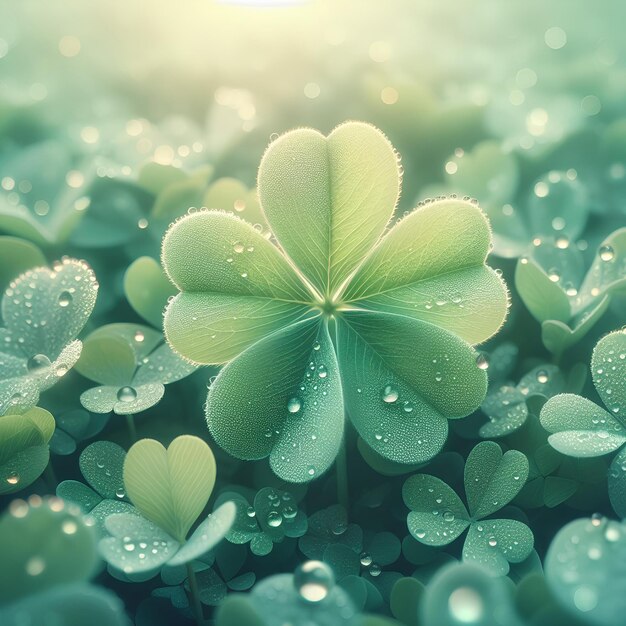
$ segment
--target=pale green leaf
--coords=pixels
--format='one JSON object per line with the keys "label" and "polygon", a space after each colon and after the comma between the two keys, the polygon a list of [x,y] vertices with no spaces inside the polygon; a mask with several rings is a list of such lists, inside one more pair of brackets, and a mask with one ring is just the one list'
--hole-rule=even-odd
{"label": "pale green leaf", "polygon": [[349,122],[339,126],[327,137],[312,129],[300,129],[289,132],[271,143],[261,162],[258,179],[259,195],[264,213],[281,246],[322,295],[332,295],[345,281],[382,233],[393,212],[400,191],[400,180],[397,158],[391,145],[380,131],[365,123]]}
{"label": "pale green leaf", "polygon": [[235,520],[236,512],[236,505],[232,502],[226,502],[220,506],[203,521],[193,533],[186,543],[183,544],[174,557],[170,559],[169,565],[173,566],[185,564],[200,557],[213,548],[225,537],[233,524]]}
{"label": "pale green leaf", "polygon": [[79,459],[80,470],[89,484],[102,498],[115,499],[123,499],[125,495],[124,490],[123,469],[126,452],[117,444],[107,441],[97,441],[86,447],[82,452]]}
{"label": "pale green leaf", "polygon": [[184,541],[189,530],[204,508],[213,489],[216,473],[215,459],[208,445],[199,438],[187,435],[183,435],[175,439],[166,450],[159,442],[149,439],[142,440],[133,445],[127,454],[124,466],[124,482],[127,493],[132,502],[144,516],[158,525],[179,541]]}
{"label": "pale green leaf", "polygon": [[555,283],[534,260],[523,256],[517,263],[515,274],[515,285],[523,302],[533,316],[540,322],[544,322],[548,320],[554,320],[562,322],[568,322],[571,315],[570,299],[556,281]]}
{"label": "pale green leaf", "polygon": [[164,395],[164,386],[158,382],[135,387],[127,386],[122,387],[112,386],[100,386],[87,390],[81,394],[80,401],[83,407],[89,411],[100,414],[113,412],[119,415],[132,415],[144,411],[158,403]]}
{"label": "pale green leaf", "polygon": [[626,330],[619,330],[611,333],[602,338],[597,344],[594,349],[591,361],[592,378],[597,391],[605,405],[615,416],[620,421],[626,419]]}
{"label": "pale green leaf", "polygon": [[600,456],[616,450],[626,442],[626,428],[612,415],[588,399],[572,394],[561,394],[549,399],[542,409],[540,416],[542,426],[551,434],[548,439],[550,445],[560,452],[569,456],[582,457]]}
{"label": "pale green leaf", "polygon": [[157,569],[168,561],[178,551],[179,543],[157,525],[138,515],[128,513],[112,514],[105,520],[105,528],[112,536],[101,539],[98,546],[101,556],[111,565],[127,574],[146,572]]}
{"label": "pale green leaf", "polygon": [[256,189],[249,190],[240,180],[225,177],[214,181],[210,186],[204,197],[203,205],[211,209],[217,209],[231,212],[240,216],[251,224],[261,226],[263,231],[269,230],[261,208]]}
{"label": "pale green leaf", "polygon": [[205,364],[224,364],[260,339],[311,314],[309,307],[294,303],[263,297],[256,297],[207,293],[190,293],[184,292],[177,295],[168,306],[164,323],[166,336],[169,342],[178,352],[194,362]]}
{"label": "pale green leaf", "polygon": [[449,199],[435,202],[414,211],[392,228],[369,255],[347,287],[343,300],[369,308],[380,308],[430,322],[453,332],[472,344],[484,341],[496,332],[505,318],[508,303],[506,287],[497,275],[484,265],[491,238],[488,222],[478,207],[462,200]]}
{"label": "pale green leaf", "polygon": [[449,544],[457,538],[470,525],[468,512],[457,494],[445,483],[436,477],[424,474],[419,474],[410,477],[405,481],[402,491],[405,504],[411,509],[407,518],[407,523],[409,531],[414,538],[427,545],[440,546]]}
{"label": "pale green leaf", "polygon": [[96,335],[91,334],[84,342],[80,358],[76,364],[76,370],[82,375],[89,379],[102,385],[124,386],[132,380],[136,367],[136,354],[133,348],[126,339],[120,336],[100,334]]}
{"label": "pale green leaf", "polygon": [[33,268],[43,266],[47,263],[44,255],[40,249],[34,244],[29,241],[15,237],[5,236],[0,236],[0,292],[4,292],[10,281],[14,279],[26,271]]}
{"label": "pale green leaf", "polygon": [[344,397],[349,415],[361,437],[378,453],[392,460],[404,463],[426,462],[441,450],[447,435],[447,418],[464,417],[477,408],[484,397],[487,386],[487,373],[476,364],[478,353],[452,333],[428,323],[402,316],[369,312],[346,312],[338,324],[338,354],[342,375]]}
{"label": "pale green leaf", "polygon": [[494,520],[483,520],[472,523],[463,547],[463,561],[468,562],[474,562],[488,569],[493,576],[505,576],[509,571],[509,563],[518,563],[527,558],[533,549],[534,541],[533,533],[525,524],[517,520],[501,519]]}
{"label": "pale green leaf", "polygon": [[464,475],[464,482],[468,505],[472,517],[480,519],[489,515],[499,510],[514,498],[524,485],[528,476],[529,468],[528,460],[524,454],[515,450],[510,450],[503,454],[499,445],[494,442],[481,442],[472,449],[466,461]]}
{"label": "pale green leaf", "polygon": [[158,262],[150,257],[145,256],[137,259],[128,266],[124,276],[124,293],[131,307],[142,317],[155,327],[161,328],[163,324],[163,315],[168,299],[176,294],[176,289],[168,279]]}

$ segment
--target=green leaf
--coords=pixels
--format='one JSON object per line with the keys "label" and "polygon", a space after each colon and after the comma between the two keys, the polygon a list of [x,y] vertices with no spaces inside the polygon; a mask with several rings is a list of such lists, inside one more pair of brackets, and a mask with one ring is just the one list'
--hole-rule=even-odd
{"label": "green leaf", "polygon": [[493,270],[484,265],[491,238],[488,222],[480,210],[471,203],[459,200],[444,200],[429,204],[412,212],[389,231],[362,264],[347,288],[344,300],[362,307],[397,313],[426,321],[450,331],[471,343],[479,343],[493,335],[501,325],[506,315],[508,301],[506,287]]}
{"label": "green leaf", "polygon": [[540,416],[542,426],[551,434],[548,439],[550,445],[563,454],[578,457],[590,457],[604,455],[620,448],[626,441],[626,429],[614,416],[586,398],[572,394],[560,394],[550,399],[543,407]]}
{"label": "green leaf", "polygon": [[281,542],[285,536],[290,537],[299,537],[305,534],[308,527],[306,515],[298,508],[298,504],[290,493],[269,487],[265,487],[258,491],[254,498],[253,509],[256,515],[256,520],[262,531],[276,543]]}
{"label": "green leaf", "polygon": [[139,366],[133,378],[132,383],[138,387],[155,383],[168,384],[175,382],[184,378],[196,370],[196,366],[184,360],[177,354],[173,352],[169,345],[163,343],[149,354],[141,359]]}
{"label": "green leaf", "polygon": [[82,583],[61,586],[30,596],[8,606],[4,610],[0,609],[0,621],[5,626],[19,626],[24,623],[41,624],[48,623],[66,626],[83,626],[85,617],[88,616],[90,626],[128,626],[127,618],[122,601],[112,591]]}
{"label": "green leaf", "polygon": [[169,565],[173,566],[185,564],[200,557],[216,546],[227,534],[235,521],[236,511],[236,505],[232,502],[227,502],[223,504],[212,513],[201,523],[188,540],[170,560]]}
{"label": "green leaf", "polygon": [[523,256],[517,263],[515,274],[515,286],[523,302],[533,316],[540,322],[544,322],[548,320],[554,320],[562,322],[568,322],[571,316],[571,310],[569,298],[557,282],[554,282],[534,260]]}
{"label": "green leaf", "polygon": [[124,386],[132,380],[137,365],[135,351],[125,338],[111,334],[98,333],[98,335],[92,334],[84,341],[81,356],[75,367],[79,373],[89,379],[102,385]]}
{"label": "green leaf", "polygon": [[468,562],[474,562],[483,566],[494,576],[505,576],[509,571],[509,563],[518,563],[527,558],[533,549],[534,539],[532,532],[525,524],[516,520],[502,519],[484,520],[472,523],[463,548],[463,561]]}
{"label": "green leaf", "polygon": [[213,174],[213,168],[208,165],[200,168],[184,179],[172,182],[159,192],[151,212],[153,218],[171,220],[183,214],[192,207],[197,207],[203,205],[203,195]]}
{"label": "green leaf", "polygon": [[178,551],[179,543],[160,527],[138,515],[127,513],[109,515],[105,522],[105,528],[112,536],[101,539],[98,546],[101,556],[111,565],[126,574],[145,572],[157,569],[167,562]]}
{"label": "green leaf", "polygon": [[626,391],[626,329],[608,334],[599,341],[594,349],[591,361],[592,378],[597,391],[605,405],[618,419],[626,419]]}
{"label": "green leaf", "polygon": [[[259,459],[270,455],[271,466],[281,477],[292,482],[305,482],[323,473],[333,461],[340,445],[343,429],[343,412],[339,377],[327,329],[317,319],[292,325],[256,343],[222,369],[209,391],[206,410],[209,429],[218,444],[236,457],[246,459]],[[252,422],[248,417],[251,412],[256,416]]]}
{"label": "green leaf", "polygon": [[342,375],[343,391],[348,413],[359,434],[369,446],[382,456],[401,463],[417,463],[427,461],[441,450],[447,435],[447,418],[464,417],[477,408],[484,397],[487,385],[487,373],[477,366],[477,352],[452,333],[425,322],[398,315],[349,311],[338,322],[337,334],[338,354]]}
{"label": "green leaf", "polygon": [[183,291],[172,300],[166,310],[164,322],[165,333],[170,344],[187,358],[198,363],[219,364],[226,362],[257,340],[282,327],[303,317],[310,309],[302,305],[312,298],[280,252],[250,225],[229,214],[203,211],[180,220],[171,227],[164,240],[162,261],[170,279]]}
{"label": "green leaf", "polygon": [[418,474],[406,479],[402,491],[405,504],[411,509],[407,518],[407,524],[409,531],[414,538],[427,545],[440,546],[449,544],[462,534],[470,525],[469,516],[465,507],[456,493],[445,483],[436,477],[424,474]]}
{"label": "green leaf", "polygon": [[607,476],[609,497],[612,506],[617,515],[622,519],[626,518],[626,448],[623,448],[614,458],[609,469]]}
{"label": "green leaf", "polygon": [[578,519],[562,527],[552,542],[545,558],[545,572],[550,588],[562,605],[576,618],[587,623],[598,624],[604,626],[619,626],[623,621],[623,616],[626,609],[626,597],[623,592],[622,578],[624,564],[626,560],[626,524],[603,519]]}
{"label": "green leaf", "polygon": [[495,391],[488,393],[481,406],[482,410],[491,420],[480,428],[480,436],[486,438],[496,438],[505,436],[521,427],[528,417],[528,409],[526,403],[526,396],[517,388],[504,385]]}
{"label": "green leaf", "polygon": [[349,122],[338,126],[327,138],[312,129],[298,129],[285,134],[270,144],[261,162],[258,179],[259,196],[263,210],[281,246],[321,294],[330,295],[340,288],[382,233],[395,208],[400,188],[400,180],[397,158],[391,145],[380,131],[365,123]]}
{"label": "green leaf", "polygon": [[176,294],[176,290],[170,282],[158,262],[150,257],[145,256],[137,259],[130,264],[126,270],[124,277],[124,291],[127,299],[132,308],[142,317],[157,328],[161,328],[163,324],[163,313],[169,298]]}
{"label": "green leaf", "polygon": [[394,617],[407,626],[419,626],[418,610],[425,590],[425,586],[414,578],[410,577],[403,577],[394,584],[390,598],[390,609]]}
{"label": "green leaf", "polygon": [[47,264],[45,257],[39,247],[29,241],[15,237],[5,236],[0,236],[0,292],[4,292],[9,283],[18,276],[28,270],[36,267],[43,266]]}
{"label": "green leaf", "polygon": [[[0,329],[0,335],[4,340],[2,348],[3,352],[19,358],[21,363],[12,376],[22,376],[28,374],[37,380],[40,390],[49,387],[72,367],[80,354],[80,342],[72,342],[85,324],[95,304],[98,286],[92,271],[84,262],[66,259],[61,263],[55,264],[52,269],[42,268],[27,271],[12,283],[6,291],[2,303],[2,315],[7,329]],[[37,356],[37,362],[29,361],[33,358]],[[40,332],[43,326],[46,332]]]}
{"label": "green leaf", "polygon": [[175,438],[167,450],[159,442],[149,439],[142,440],[133,445],[127,454],[124,466],[124,482],[127,493],[132,502],[147,519],[155,523],[179,541],[183,543],[189,530],[204,508],[213,489],[216,473],[215,459],[208,445],[199,438],[187,435]]}
{"label": "green leaf", "polygon": [[86,447],[80,455],[79,464],[81,472],[89,484],[101,497],[116,500],[125,498],[123,472],[124,462],[126,455],[125,450],[118,445],[108,441],[97,441]]}
{"label": "green leaf", "polygon": [[267,231],[268,227],[259,202],[256,189],[249,190],[240,180],[232,178],[220,178],[211,184],[204,197],[203,206],[213,209],[228,211],[240,216],[258,229],[260,225],[263,231]]}
{"label": "green leaf", "polygon": [[474,447],[466,460],[464,476],[465,489],[470,513],[473,518],[481,519],[499,510],[514,498],[524,485],[528,476],[529,469],[528,460],[524,454],[515,450],[510,450],[503,454],[499,445],[494,442],[481,442]]}
{"label": "green leaf", "polygon": [[100,414],[113,412],[119,415],[132,415],[143,411],[157,404],[163,396],[165,389],[161,383],[141,385],[136,387],[126,386],[122,387],[102,386],[89,389],[81,394],[80,399],[82,406],[89,411]]}
{"label": "green leaf", "polygon": [[44,472],[49,460],[49,454],[48,443],[54,431],[55,425],[54,419],[48,411],[35,406],[21,415],[13,414],[0,417],[0,494],[6,494],[16,492],[30,485]]}
{"label": "green leaf", "polygon": [[53,586],[86,580],[94,571],[97,561],[94,532],[82,521],[80,510],[72,505],[68,505],[58,498],[51,498],[30,505],[21,500],[15,500],[0,519],[0,551],[2,555],[2,567],[0,571],[0,604],[14,601],[24,596],[45,590]]}

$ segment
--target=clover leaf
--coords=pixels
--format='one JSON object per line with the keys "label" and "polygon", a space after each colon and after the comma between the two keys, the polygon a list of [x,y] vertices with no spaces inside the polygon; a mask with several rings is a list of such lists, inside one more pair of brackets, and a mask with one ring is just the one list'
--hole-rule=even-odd
{"label": "clover leaf", "polygon": [[49,412],[39,407],[34,407],[21,414],[9,414],[0,417],[0,494],[14,493],[30,485],[42,474],[49,462],[49,449],[48,445],[55,429],[55,420]]}
{"label": "clover leaf", "polygon": [[166,336],[173,348],[195,363],[226,364],[210,388],[206,407],[208,427],[219,446],[240,459],[269,458],[274,473],[291,482],[306,482],[325,472],[336,457],[343,435],[345,410],[365,442],[382,456],[407,464],[427,461],[441,450],[448,432],[447,419],[467,416],[482,402],[486,389],[486,373],[476,364],[477,354],[470,344],[483,341],[496,332],[506,315],[507,291],[499,276],[484,264],[490,242],[489,225],[480,210],[472,203],[451,199],[429,204],[413,212],[382,236],[394,210],[400,187],[396,153],[383,135],[369,125],[354,122],[341,125],[327,137],[308,129],[295,130],[271,143],[260,165],[258,184],[262,209],[280,248],[272,244],[252,226],[226,213],[202,211],[177,220],[164,237],[162,259],[167,274],[181,292],[167,306],[164,323]]}
{"label": "clover leaf", "polygon": [[129,503],[125,491],[123,480],[123,467],[126,454],[125,450],[115,443],[107,441],[97,441],[86,447],[82,452],[79,459],[79,467],[89,487],[81,482],[73,480],[65,480],[57,486],[56,495],[80,506],[84,513],[88,515],[93,519],[100,534],[104,534],[104,522],[110,515],[122,513],[135,513],[136,509]]}
{"label": "clover leaf", "polygon": [[594,515],[591,519],[578,519],[561,528],[553,540],[546,556],[545,565],[546,577],[550,587],[559,601],[571,614],[590,623],[606,626],[617,626],[622,623],[626,604],[622,583],[626,558],[626,524],[609,520]]}
{"label": "clover leaf", "polygon": [[204,509],[212,492],[216,475],[215,459],[208,445],[197,437],[183,435],[175,439],[167,450],[156,440],[143,439],[132,446],[125,459],[123,474],[125,490],[139,514],[117,514],[107,517],[104,525],[111,536],[101,540],[99,545],[101,554],[109,564],[127,574],[148,572],[159,568],[166,563],[171,566],[183,565],[205,554],[224,538],[234,521],[236,509],[232,502],[226,502],[200,523],[191,536],[187,538],[189,531]]}
{"label": "clover leaf", "polygon": [[77,372],[101,385],[82,392],[80,399],[84,408],[95,413],[107,413],[111,411],[121,415],[130,415],[146,410],[160,401],[164,393],[164,385],[181,379],[195,371],[196,367],[180,358],[164,341],[161,333],[151,328],[140,325],[117,323],[104,326],[91,333],[85,340],[82,354],[76,366]]}
{"label": "clover leaf", "polygon": [[[551,446],[563,454],[575,457],[592,457],[605,455],[622,448],[626,441],[626,424],[624,416],[626,412],[626,332],[622,330],[609,333],[598,342],[594,349],[591,361],[592,378],[597,391],[608,411],[585,397],[572,394],[560,394],[550,399],[543,407],[540,417],[542,426],[550,433],[548,440]],[[614,460],[608,475],[609,492],[613,497],[616,510],[624,512],[623,492],[626,488],[626,472],[622,471],[625,455],[621,453]]]}
{"label": "clover leaf", "polygon": [[529,404],[535,411],[538,403],[543,403],[549,398],[566,390],[580,391],[584,377],[580,375],[580,368],[575,366],[567,377],[558,366],[551,364],[542,364],[535,367],[522,377],[517,385],[506,383],[494,389],[489,389],[486,397],[481,406],[481,410],[488,416],[490,421],[482,426],[480,430],[480,435],[485,438],[494,438],[506,436],[517,430],[525,423],[530,411]]}
{"label": "clover leaf", "polygon": [[32,268],[42,266],[46,264],[46,259],[39,247],[27,240],[15,237],[5,236],[0,236],[0,291],[4,292],[11,280],[28,270]]}
{"label": "clover leaf", "polygon": [[7,158],[2,163],[4,185],[0,190],[0,228],[8,233],[26,238],[38,245],[47,246],[64,242],[76,227],[89,203],[84,194],[94,177],[93,166],[82,162],[68,147],[57,141],[50,140],[30,146]]}
{"label": "clover leaf", "polygon": [[251,552],[258,556],[265,556],[272,551],[274,544],[280,543],[287,537],[293,538],[300,537],[306,533],[308,528],[307,517],[299,507],[297,501],[291,493],[270,487],[260,489],[249,501],[248,494],[235,491],[224,491],[216,500],[217,505],[230,500],[236,504],[236,518],[226,537],[228,541],[234,544],[244,544],[249,542]]}
{"label": "clover leaf", "polygon": [[57,585],[86,580],[94,571],[98,560],[95,548],[95,533],[82,519],[79,508],[58,498],[47,498],[43,500],[38,496],[31,496],[28,503],[22,500],[15,500],[0,519],[0,547],[3,557],[3,565],[0,569],[0,604],[11,602],[21,597],[43,591]]}
{"label": "clover leaf", "polygon": [[94,274],[84,262],[65,259],[49,269],[43,267],[27,271],[12,282],[6,290],[2,300],[2,315],[5,326],[0,328],[0,399],[12,392],[11,402],[22,407],[35,406],[40,392],[52,386],[73,367],[81,354],[82,344],[76,337],[87,321],[95,303],[98,287]]}
{"label": "clover leaf", "polygon": [[542,340],[547,349],[558,355],[582,339],[604,313],[608,307],[613,296],[626,291],[626,227],[610,234],[600,245],[595,258],[583,279],[577,278],[577,271],[569,280],[565,273],[574,265],[568,240],[564,238],[561,245],[558,239],[552,255],[546,255],[540,263],[532,257],[522,257],[518,262],[515,275],[515,284],[521,298],[530,312],[542,324]]}
{"label": "clover leaf", "polygon": [[520,452],[511,450],[503,454],[499,445],[494,442],[482,442],[475,446],[466,460],[464,480],[468,509],[451,487],[436,477],[425,474],[418,474],[408,478],[403,487],[403,496],[405,503],[411,510],[407,518],[407,525],[414,538],[427,545],[438,546],[448,545],[468,529],[463,549],[463,560],[477,562],[487,568],[494,575],[507,575],[510,563],[518,563],[527,558],[533,548],[533,534],[525,524],[517,520],[488,518],[510,502],[522,488],[528,476],[528,459]]}

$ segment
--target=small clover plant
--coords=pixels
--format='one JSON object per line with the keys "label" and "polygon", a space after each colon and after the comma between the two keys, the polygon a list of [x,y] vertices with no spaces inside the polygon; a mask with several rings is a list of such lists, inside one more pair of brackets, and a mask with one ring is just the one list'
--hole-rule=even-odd
{"label": "small clover plant", "polygon": [[626,330],[611,332],[601,339],[594,349],[591,361],[591,372],[595,387],[608,411],[587,398],[572,394],[560,394],[550,399],[543,407],[540,417],[542,425],[550,434],[548,441],[558,452],[575,457],[592,457],[605,455],[621,449],[620,453],[614,458],[608,475],[609,491],[614,509],[622,516],[626,516],[626,448],[623,447],[626,441]]}
{"label": "small clover plant", "polygon": [[428,461],[443,448],[448,432],[447,420],[466,416],[479,406],[486,392],[487,374],[477,363],[478,354],[470,345],[484,341],[498,330],[507,312],[507,291],[500,277],[485,264],[491,237],[487,220],[475,204],[450,198],[420,207],[385,232],[399,196],[400,182],[397,155],[385,137],[370,125],[352,122],[337,127],[327,138],[311,129],[294,130],[271,143],[260,164],[258,184],[262,209],[278,245],[274,245],[249,224],[226,213],[203,210],[180,219],[166,232],[161,259],[168,276],[181,292],[167,306],[164,323],[166,336],[173,348],[195,363],[226,364],[211,386],[206,405],[208,427],[219,446],[240,459],[268,458],[275,473],[290,482],[306,482],[322,474],[333,463],[342,441],[346,410],[359,434],[379,455],[406,464]]}
{"label": "small clover plant", "polygon": [[84,408],[95,413],[107,413],[111,411],[120,415],[130,415],[146,410],[160,401],[165,391],[164,385],[181,379],[195,371],[196,367],[181,359],[164,341],[162,334],[147,326],[117,323],[100,327],[85,339],[83,351],[76,367],[79,373],[100,385],[82,393],[80,399]]}
{"label": "small clover plant", "polygon": [[241,544],[250,543],[250,551],[257,556],[266,556],[272,551],[274,544],[281,543],[286,537],[293,538],[301,537],[306,533],[308,528],[307,517],[299,507],[297,501],[291,493],[270,487],[264,487],[251,497],[252,504],[244,493],[226,490],[218,498],[216,504],[231,501],[235,503],[237,511],[235,520],[226,537],[228,541],[234,544]]}
{"label": "small clover plant", "polygon": [[496,442],[481,442],[473,448],[465,463],[464,482],[469,511],[455,492],[445,483],[432,475],[418,474],[407,479],[403,487],[403,496],[405,503],[411,510],[407,519],[408,528],[414,538],[427,545],[438,546],[447,545],[459,537],[465,530],[469,529],[463,548],[463,561],[476,562],[486,567],[495,576],[508,574],[510,563],[519,563],[529,556],[533,548],[533,534],[526,524],[513,519],[490,519],[492,515],[510,502],[519,492],[526,482],[529,467],[526,455],[512,449],[504,454]]}
{"label": "small clover plant", "polygon": [[[515,274],[515,285],[524,304],[542,327],[542,339],[546,348],[557,355],[583,338],[606,311],[613,297],[626,291],[626,227],[610,234],[600,245],[590,268],[581,281],[577,272],[571,270],[577,263],[571,260],[574,251],[569,250],[569,241],[565,238],[556,242],[556,246],[540,259],[536,259],[535,254],[519,258]],[[565,279],[566,271],[570,274],[571,280]]]}
{"label": "small clover plant", "polygon": [[72,502],[80,506],[84,513],[89,515],[94,521],[100,533],[104,535],[104,521],[112,514],[137,512],[129,502],[124,489],[123,476],[123,467],[126,454],[125,450],[115,443],[107,441],[97,441],[86,447],[82,452],[79,458],[79,466],[87,485],[81,482],[73,480],[67,480],[60,483],[56,491],[57,495],[67,501]]}
{"label": "small clover plant", "polygon": [[16,492],[30,485],[42,474],[49,462],[49,443],[55,429],[55,420],[49,412],[39,407],[33,407],[20,414],[8,414],[0,417],[0,495]]}
{"label": "small clover plant", "polygon": [[82,343],[76,338],[88,319],[95,304],[98,287],[94,274],[84,262],[65,258],[50,269],[44,267],[29,270],[10,283],[2,298],[2,316],[5,326],[0,328],[0,398],[11,392],[11,403],[21,407],[35,406],[40,392],[51,387],[73,367],[81,353]]}
{"label": "small clover plant", "polygon": [[236,506],[231,502],[224,503],[204,520],[187,539],[189,531],[203,511],[212,492],[216,476],[215,460],[209,446],[197,437],[184,435],[175,439],[167,449],[155,440],[144,439],[133,445],[126,456],[123,469],[124,489],[139,513],[114,514],[106,518],[105,527],[111,536],[103,538],[99,545],[101,554],[110,565],[128,574],[156,571],[166,564],[170,566],[184,565],[208,552],[224,538],[235,520]]}

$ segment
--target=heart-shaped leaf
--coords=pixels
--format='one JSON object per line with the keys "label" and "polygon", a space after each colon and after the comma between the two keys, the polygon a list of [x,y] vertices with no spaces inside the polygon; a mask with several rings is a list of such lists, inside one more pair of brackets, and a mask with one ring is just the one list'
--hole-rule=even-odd
{"label": "heart-shaped leaf", "polygon": [[213,489],[216,473],[215,459],[208,445],[197,437],[184,435],[175,439],[167,450],[159,442],[149,439],[142,440],[133,445],[128,452],[124,465],[124,482],[126,491],[132,502],[145,517],[156,524],[180,542],[184,542],[189,530],[204,508]]}

